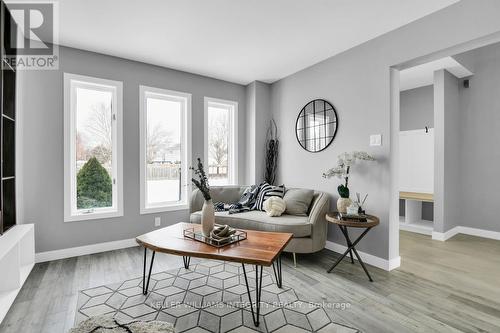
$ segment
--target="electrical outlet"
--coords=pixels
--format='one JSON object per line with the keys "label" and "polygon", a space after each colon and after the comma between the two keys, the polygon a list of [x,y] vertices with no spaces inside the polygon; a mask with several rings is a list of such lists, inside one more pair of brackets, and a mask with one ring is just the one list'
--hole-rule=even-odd
{"label": "electrical outlet", "polygon": [[155,217],[154,221],[155,227],[157,227],[161,226],[161,217]]}
{"label": "electrical outlet", "polygon": [[380,134],[376,134],[374,135],[370,135],[370,146],[381,146],[382,144],[382,135]]}

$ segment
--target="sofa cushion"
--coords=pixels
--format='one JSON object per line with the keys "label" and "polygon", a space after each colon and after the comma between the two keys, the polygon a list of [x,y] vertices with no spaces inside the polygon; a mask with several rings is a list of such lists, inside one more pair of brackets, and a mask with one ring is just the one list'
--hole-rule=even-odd
{"label": "sofa cushion", "polygon": [[[269,217],[264,211],[251,211],[247,212],[234,214],[228,214],[228,212],[215,212],[215,222],[219,224],[226,224],[235,228],[262,231],[285,232],[292,233],[294,237],[307,237],[311,235],[312,227],[309,221],[308,217],[302,216],[282,215],[278,217]],[[198,211],[191,214],[190,219],[191,223],[201,223],[201,211]]]}
{"label": "sofa cushion", "polygon": [[308,211],[314,195],[314,191],[306,189],[290,189],[285,192],[284,198],[283,198],[286,204],[286,208],[285,213],[287,214],[294,215],[307,216]]}

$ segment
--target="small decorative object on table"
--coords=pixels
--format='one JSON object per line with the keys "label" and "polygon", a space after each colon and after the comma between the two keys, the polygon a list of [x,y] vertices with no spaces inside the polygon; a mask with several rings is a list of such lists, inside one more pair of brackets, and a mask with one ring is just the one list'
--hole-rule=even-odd
{"label": "small decorative object on table", "polygon": [[364,203],[365,203],[368,196],[368,194],[367,193],[362,201],[361,202],[361,197],[359,192],[356,193],[357,201],[356,201],[357,203],[359,208],[358,209],[359,214],[365,214],[366,212],[363,208]]}
{"label": "small decorative object on table", "polygon": [[214,229],[211,231],[210,236],[206,236],[201,232],[197,231],[193,228],[188,228],[183,231],[184,236],[203,243],[216,247],[221,247],[238,242],[247,238],[247,234],[245,231],[232,228],[227,225],[215,225]]}
{"label": "small decorative object on table", "polygon": [[200,190],[204,197],[205,201],[202,208],[201,214],[201,218],[202,232],[204,237],[210,237],[211,232],[214,226],[215,220],[215,211],[213,203],[211,198],[210,191],[209,183],[200,158],[197,159],[198,163],[196,168],[190,166],[190,168],[199,179],[192,178],[193,184]]}
{"label": "small decorative object on table", "polygon": [[358,215],[359,213],[359,204],[355,201],[353,202],[352,202],[350,206],[347,207],[347,214],[352,215]]}
{"label": "small decorative object on table", "polygon": [[375,161],[375,159],[366,152],[355,151],[350,153],[344,153],[338,156],[338,164],[337,166],[326,171],[323,175],[324,178],[330,178],[332,177],[343,178],[346,184],[340,184],[337,188],[340,197],[337,202],[337,207],[338,211],[342,213],[346,213],[348,208],[352,203],[348,186],[349,176],[351,166],[355,163],[356,160]]}

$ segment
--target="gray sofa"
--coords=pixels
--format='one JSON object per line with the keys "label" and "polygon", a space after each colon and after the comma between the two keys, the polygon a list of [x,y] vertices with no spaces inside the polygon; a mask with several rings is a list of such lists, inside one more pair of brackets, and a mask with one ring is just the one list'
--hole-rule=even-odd
{"label": "gray sofa", "polygon": [[[236,228],[264,231],[286,232],[293,233],[293,237],[291,241],[284,250],[288,252],[297,253],[310,253],[318,251],[324,248],[326,242],[327,228],[327,222],[325,219],[325,215],[329,207],[329,197],[326,193],[314,191],[314,196],[309,208],[308,216],[304,216],[282,215],[278,217],[269,217],[264,211],[252,211],[228,215],[228,212],[216,212],[215,222],[219,224],[226,224]],[[244,191],[249,186],[223,186],[221,187],[211,187],[211,195],[214,202],[223,202],[230,203],[237,202]],[[190,208],[191,213],[190,220],[193,223],[201,223],[201,209],[204,202],[204,199],[200,191],[196,189],[192,194]]]}

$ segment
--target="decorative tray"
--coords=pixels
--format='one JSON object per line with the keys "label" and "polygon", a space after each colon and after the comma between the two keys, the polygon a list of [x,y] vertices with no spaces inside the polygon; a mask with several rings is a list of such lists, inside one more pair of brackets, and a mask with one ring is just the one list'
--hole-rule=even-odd
{"label": "decorative tray", "polygon": [[183,230],[184,237],[185,237],[207,244],[218,248],[222,247],[239,242],[239,241],[247,239],[247,235],[246,231],[235,229],[233,234],[227,237],[217,239],[212,237],[204,236],[200,230],[194,230],[194,228],[188,228]]}
{"label": "decorative tray", "polygon": [[367,222],[367,220],[368,216],[365,214],[354,214],[340,213],[339,211],[338,215],[338,219],[347,221],[362,222]]}

